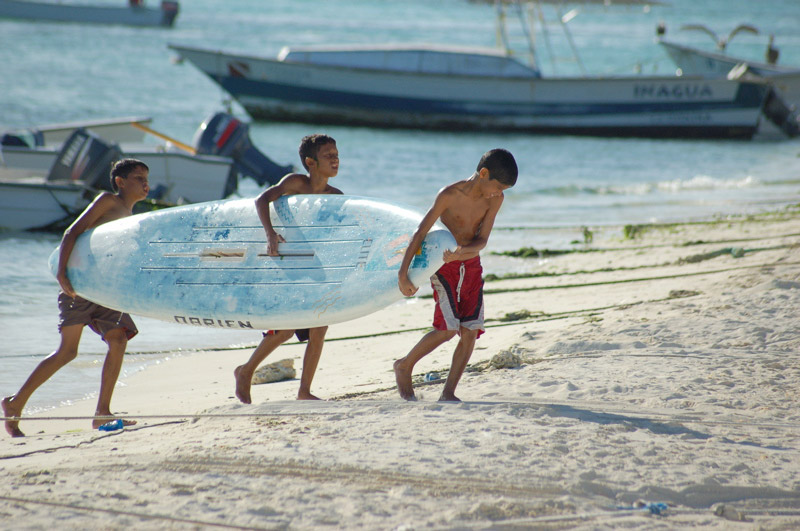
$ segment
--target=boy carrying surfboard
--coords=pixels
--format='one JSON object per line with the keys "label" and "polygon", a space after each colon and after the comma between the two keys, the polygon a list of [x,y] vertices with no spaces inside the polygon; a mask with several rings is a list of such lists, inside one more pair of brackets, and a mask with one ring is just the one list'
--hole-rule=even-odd
{"label": "boy carrying surfboard", "polygon": [[454,352],[450,370],[439,401],[460,401],[455,395],[455,390],[471,356],[477,338],[484,332],[483,285],[480,251],[486,246],[496,217],[504,198],[503,191],[516,184],[518,172],[517,164],[512,154],[504,149],[493,149],[484,154],[472,176],[442,188],[416,230],[404,255],[398,274],[398,286],[403,295],[412,296],[418,289],[408,278],[408,269],[423,240],[435,222],[439,220],[449,229],[458,244],[454,251],[446,250],[443,256],[445,263],[431,278],[436,303],[433,322],[434,330],[426,334],[405,357],[393,363],[399,393],[405,400],[416,400],[412,383],[413,368],[419,360],[456,335],[460,337]]}
{"label": "boy carrying surfboard", "polygon": [[[131,215],[133,206],[139,201],[145,199],[149,192],[149,168],[145,163],[136,159],[124,159],[115,163],[110,174],[111,185],[114,193],[102,192],[66,230],[61,241],[57,276],[61,289],[58,300],[60,314],[59,327],[61,342],[57,350],[40,362],[16,394],[2,399],[2,406],[5,417],[19,417],[32,393],[64,366],[77,356],[79,343],[84,326],[88,326],[107,343],[108,349],[102,371],[100,389],[95,417],[111,417],[110,402],[115,385],[118,378],[128,340],[139,332],[129,314],[101,306],[81,298],[75,293],[66,271],[68,261],[78,236],[90,229],[107,222]],[[25,434],[19,429],[19,420],[5,420],[6,431],[13,437],[21,437]],[[94,418],[92,424],[95,429],[106,423],[110,419]],[[134,425],[135,421],[123,420],[123,425]]]}
{"label": "boy carrying surfboard", "polygon": [[[261,193],[255,201],[258,214],[266,232],[267,242],[267,253],[271,256],[279,256],[279,244],[286,241],[273,227],[270,216],[270,204],[282,196],[300,194],[343,194],[340,190],[328,184],[328,180],[336,176],[339,168],[338,150],[334,139],[327,135],[315,134],[306,136],[300,141],[299,154],[301,162],[308,174],[291,173],[287,175],[278,183]],[[248,361],[235,369],[234,374],[236,381],[236,396],[242,403],[251,404],[250,388],[253,375],[259,364],[273,351],[296,333],[300,340],[308,340],[304,357],[300,385],[297,396],[297,400],[319,400],[310,391],[312,381],[322,352],[327,326],[302,330],[277,330],[266,333]]]}

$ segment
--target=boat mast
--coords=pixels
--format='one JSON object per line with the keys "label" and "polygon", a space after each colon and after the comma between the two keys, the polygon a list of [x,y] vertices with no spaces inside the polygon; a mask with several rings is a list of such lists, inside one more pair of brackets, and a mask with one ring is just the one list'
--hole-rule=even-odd
{"label": "boat mast", "polygon": [[551,65],[553,74],[557,74],[557,62],[555,53],[553,49],[549,30],[544,17],[544,13],[541,5],[537,2],[530,2],[528,8],[529,12],[528,15],[530,22],[531,31],[535,34],[535,21],[538,19],[544,39]]}
{"label": "boat mast", "polygon": [[531,68],[537,69],[538,58],[537,57],[533,29],[533,19],[532,18],[529,24],[519,0],[515,0],[514,3],[519,21],[528,46],[529,64]]}
{"label": "boat mast", "polygon": [[496,16],[496,37],[497,45],[503,49],[505,55],[508,56],[512,55],[512,51],[510,46],[506,29],[505,9],[502,0],[495,0]]}
{"label": "boat mast", "polygon": [[579,54],[570,31],[567,25],[567,23],[578,15],[579,11],[576,7],[563,15],[561,13],[561,7],[560,5],[556,8],[556,12],[559,18],[559,22],[562,27],[574,57],[583,75],[586,76],[587,73]]}
{"label": "boat mast", "polygon": [[[544,15],[542,3],[549,3],[538,0],[494,0],[497,11],[498,38],[502,39],[502,43],[507,55],[512,55],[505,25],[505,12],[504,3],[513,4],[518,19],[527,45],[530,68],[538,69],[539,59],[536,51],[535,34],[535,24],[538,19],[548,52],[553,73],[557,73],[557,60],[553,50],[547,22]],[[571,20],[580,12],[575,8],[563,15],[561,1],[555,7],[555,11],[574,58],[580,69],[581,73],[585,76],[587,72],[581,59],[575,43],[567,24]],[[522,5],[523,1],[528,4],[527,14]]]}

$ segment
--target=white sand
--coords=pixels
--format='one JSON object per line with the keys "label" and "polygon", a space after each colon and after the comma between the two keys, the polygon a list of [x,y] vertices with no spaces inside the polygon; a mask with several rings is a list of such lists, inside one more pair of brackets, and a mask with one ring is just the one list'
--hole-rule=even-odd
{"label": "white sand", "polygon": [[[481,339],[458,390],[462,404],[437,403],[441,382],[417,386],[418,402],[404,402],[395,391],[392,362],[407,352],[430,323],[433,302],[421,298],[330,329],[328,340],[312,389],[324,402],[295,402],[298,380],[252,386],[253,405],[241,405],[234,397],[233,369],[247,359],[251,350],[194,353],[177,357],[120,382],[112,404],[115,410],[139,421],[139,426],[108,434],[89,430],[90,420],[23,420],[24,439],[2,438],[0,522],[25,528],[192,528],[217,527],[279,529],[576,529],[642,528],[791,529],[800,527],[800,329],[800,213],[727,223],[684,225],[647,231],[634,241],[598,234],[592,247],[607,250],[547,258],[544,269],[557,275],[486,283],[487,332]],[[454,340],[419,362],[414,375],[447,370]],[[500,352],[515,352],[524,362],[520,368],[490,370],[486,362]],[[49,416],[87,416],[95,409],[92,400],[45,413]],[[286,344],[266,361],[294,358],[299,372],[304,345]],[[748,250],[740,258],[728,253],[687,264],[679,259],[733,247]],[[498,322],[505,314],[525,310],[535,315],[522,321]],[[634,510],[637,501],[669,505],[661,516],[646,507]]]}

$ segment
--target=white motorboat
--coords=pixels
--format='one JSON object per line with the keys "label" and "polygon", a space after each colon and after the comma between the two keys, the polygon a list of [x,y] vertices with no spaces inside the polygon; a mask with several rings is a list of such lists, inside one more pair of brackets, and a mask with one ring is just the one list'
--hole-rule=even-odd
{"label": "white motorboat", "polygon": [[[193,147],[172,139],[169,145],[140,145],[130,146],[109,143],[83,128],[76,129],[61,146],[2,146],[3,164],[0,168],[0,228],[19,230],[46,228],[58,224],[59,228],[85,208],[98,191],[109,188],[109,170],[112,162],[124,157],[138,158],[150,167],[151,198],[163,204],[177,204],[201,202],[225,198],[236,192],[241,177],[253,178],[259,185],[274,184],[283,176],[293,170],[292,165],[282,166],[275,163],[253,146],[249,138],[248,125],[224,113],[218,113],[202,123],[195,136]],[[167,136],[137,123],[140,128],[163,137]]]}

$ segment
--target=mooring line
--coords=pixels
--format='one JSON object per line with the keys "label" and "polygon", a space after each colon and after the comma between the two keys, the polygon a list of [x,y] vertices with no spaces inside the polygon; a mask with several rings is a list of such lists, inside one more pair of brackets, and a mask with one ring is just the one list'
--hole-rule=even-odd
{"label": "mooring line", "polygon": [[[800,265],[800,262],[773,262],[769,263],[748,265],[712,270],[692,272],[650,277],[623,279],[599,282],[541,286],[535,286],[522,288],[492,289],[485,289],[483,294],[496,294],[545,290],[564,289],[586,287],[591,287],[629,283],[662,280],[715,274],[741,270],[768,267],[794,265]],[[427,295],[422,298],[427,298]]]}
{"label": "mooring line", "polygon": [[[687,414],[674,414],[667,412],[643,411],[632,411],[605,406],[601,403],[587,403],[563,401],[507,400],[476,400],[460,402],[468,406],[498,406],[553,407],[581,407],[599,414],[616,415],[625,415],[634,420],[649,420],[656,418],[688,423],[715,425],[748,426],[766,428],[800,429],[800,423],[785,423],[756,421],[747,419],[739,420],[717,420],[700,418],[701,412],[694,416]],[[262,412],[254,413],[206,413],[184,414],[129,414],[124,416],[138,419],[178,419],[182,420],[195,419],[283,417],[320,416],[334,414],[340,411],[331,409],[330,411]],[[104,420],[118,417],[82,416],[50,416],[46,417],[1,417],[1,421],[56,421],[79,420]],[[400,407],[411,408],[420,403],[395,400],[394,404]],[[394,388],[385,388],[358,394],[359,397],[390,390]],[[444,379],[432,382],[424,382],[423,385],[444,384]],[[337,398],[323,403],[341,402],[347,398]],[[145,426],[135,426],[125,427],[134,431]],[[360,404],[354,400],[353,404]]]}
{"label": "mooring line", "polygon": [[[57,416],[35,417],[31,416],[21,417],[0,417],[0,421],[48,421],[57,420],[61,421],[70,420],[115,420],[119,418],[128,417],[139,419],[175,419],[208,418],[261,417],[272,417],[289,416],[294,417],[300,415],[319,415],[330,414],[327,412],[306,412],[284,413],[277,412],[273,413],[266,412],[264,413],[239,413],[217,414],[200,413],[188,414],[128,414],[113,416]],[[135,429],[135,425],[128,427]]]}

